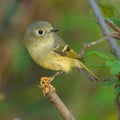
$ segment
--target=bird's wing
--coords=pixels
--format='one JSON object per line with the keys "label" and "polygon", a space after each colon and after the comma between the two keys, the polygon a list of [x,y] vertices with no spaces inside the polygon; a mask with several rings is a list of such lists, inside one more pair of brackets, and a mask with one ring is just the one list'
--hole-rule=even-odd
{"label": "bird's wing", "polygon": [[52,48],[55,53],[61,55],[61,56],[65,56],[76,59],[80,59],[80,56],[72,49],[58,36],[56,34],[54,37],[54,47]]}
{"label": "bird's wing", "polygon": [[79,62],[80,68],[79,67],[78,65],[78,69],[81,69],[82,69],[82,70],[90,80],[98,80],[98,78],[94,75],[95,74],[91,72],[81,61],[81,60],[80,56],[72,49],[58,36],[55,36],[54,41],[55,39],[54,44],[53,51],[57,54],[62,56],[66,56],[71,58],[78,59],[80,60]]}

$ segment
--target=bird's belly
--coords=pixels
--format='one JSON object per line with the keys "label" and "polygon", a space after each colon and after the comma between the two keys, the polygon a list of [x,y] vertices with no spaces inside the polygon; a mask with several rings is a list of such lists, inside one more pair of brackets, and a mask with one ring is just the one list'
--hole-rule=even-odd
{"label": "bird's belly", "polygon": [[40,65],[44,68],[54,70],[62,70],[68,72],[70,71],[72,66],[71,59],[72,58],[65,57],[59,56],[61,57],[57,56],[55,57],[50,57],[48,60],[47,58],[43,60],[40,61],[42,62],[37,63]]}
{"label": "bird's belly", "polygon": [[42,52],[42,54],[40,50],[38,51],[36,51],[34,50],[33,54],[32,51],[29,51],[31,56],[36,63],[46,69],[54,70],[58,71],[56,70],[62,70],[66,72],[69,72],[74,65],[75,59],[69,58],[70,57],[61,56],[55,53],[51,50],[45,52],[44,50],[45,53]]}

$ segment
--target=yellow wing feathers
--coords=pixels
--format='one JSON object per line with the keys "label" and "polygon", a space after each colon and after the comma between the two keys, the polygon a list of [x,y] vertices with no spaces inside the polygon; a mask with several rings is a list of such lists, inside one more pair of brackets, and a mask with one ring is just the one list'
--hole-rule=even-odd
{"label": "yellow wing feathers", "polygon": [[79,62],[80,68],[88,78],[88,79],[93,80],[99,81],[98,80],[98,79],[94,73],[90,70],[80,61]]}

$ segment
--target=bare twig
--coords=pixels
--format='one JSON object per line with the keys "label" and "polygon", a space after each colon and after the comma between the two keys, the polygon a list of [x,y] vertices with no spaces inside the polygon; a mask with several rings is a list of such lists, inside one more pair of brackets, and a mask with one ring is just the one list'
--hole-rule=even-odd
{"label": "bare twig", "polygon": [[[107,27],[105,23],[104,18],[95,0],[88,0],[90,5],[91,5],[92,8],[94,12],[96,19],[97,19],[100,26],[102,30],[102,31],[106,36],[106,34],[110,34],[110,32]],[[112,51],[116,58],[120,60],[120,49],[118,45],[114,39],[113,38],[109,38],[109,43],[111,47]],[[118,109],[118,115],[119,113],[118,117],[118,120],[120,120],[120,102],[119,97],[120,99],[120,93],[119,93],[116,95],[115,102]],[[112,25],[114,24],[109,23],[111,22],[106,21],[108,25],[112,28],[113,28],[113,30],[118,31],[120,30],[116,27]],[[119,35],[118,33],[118,37],[119,39]]]}
{"label": "bare twig", "polygon": [[87,49],[95,45],[107,40],[110,38],[117,38],[117,37],[119,33],[117,32],[113,32],[109,34],[96,41],[88,43],[85,43],[82,49],[79,54],[81,56],[81,58],[86,50]]}
{"label": "bare twig", "polygon": [[[101,28],[103,33],[105,34],[103,35],[107,35],[111,33],[110,32],[107,27],[105,23],[103,15],[102,15],[100,10],[95,0],[88,0],[88,1],[92,8],[98,23],[99,23],[100,27]],[[112,51],[117,59],[120,59],[120,49],[118,45],[114,39],[113,38],[109,38],[109,43],[111,47]]]}
{"label": "bare twig", "polygon": [[59,97],[54,90],[50,90],[52,91],[49,91],[46,95],[54,106],[55,106],[60,113],[64,120],[75,120],[74,116],[72,114],[62,101]]}
{"label": "bare twig", "polygon": [[113,22],[107,19],[105,19],[105,21],[115,32],[116,30],[116,36],[113,37],[120,40],[120,28],[116,26]]}
{"label": "bare twig", "polygon": [[79,55],[82,57],[86,49],[88,49],[88,48],[93,46],[97,44],[105,41],[111,38],[115,38],[120,40],[120,28],[118,27],[113,23],[109,20],[107,19],[105,19],[105,22],[115,31],[111,33],[107,35],[106,35],[100,39],[93,42],[87,43],[85,43],[82,50],[80,51]]}
{"label": "bare twig", "polygon": [[119,27],[118,27],[112,22],[108,19],[105,19],[105,21],[114,31],[118,31],[119,33],[120,29]]}
{"label": "bare twig", "polygon": [[56,79],[54,78],[56,77],[62,73],[64,72],[60,71],[50,77],[44,77],[40,78],[40,88],[42,88],[43,94],[48,97],[49,101],[51,101],[51,102],[57,109],[63,118],[65,120],[75,120],[74,116],[72,114],[62,101],[59,97],[55,91],[55,87],[52,85],[51,84],[52,80]]}

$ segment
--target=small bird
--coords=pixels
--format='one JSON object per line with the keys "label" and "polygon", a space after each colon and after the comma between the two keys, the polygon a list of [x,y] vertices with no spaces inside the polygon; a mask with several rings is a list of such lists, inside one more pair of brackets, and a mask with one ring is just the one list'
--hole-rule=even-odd
{"label": "small bird", "polygon": [[39,65],[46,69],[48,69],[58,71],[63,71],[67,73],[74,67],[78,69],[79,69],[84,72],[87,77],[91,80],[98,80],[98,78],[83,64],[80,60],[80,56],[64,42],[56,33],[59,30],[57,29],[52,27],[48,22],[43,21],[39,21],[32,24],[27,28],[24,39],[24,43],[26,47],[27,48],[30,55],[35,62]]}

